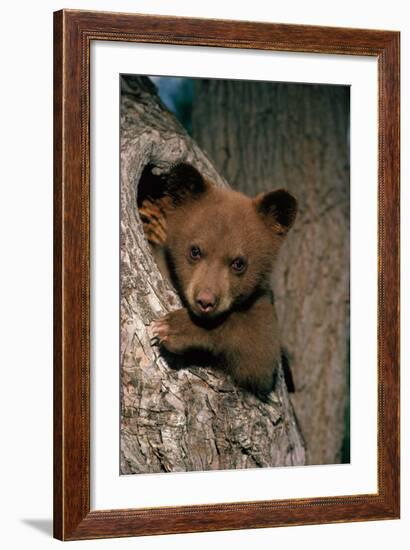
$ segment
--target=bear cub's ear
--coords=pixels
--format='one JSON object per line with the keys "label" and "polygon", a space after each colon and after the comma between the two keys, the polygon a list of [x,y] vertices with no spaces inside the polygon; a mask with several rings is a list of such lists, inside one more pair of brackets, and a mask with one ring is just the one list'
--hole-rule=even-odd
{"label": "bear cub's ear", "polygon": [[258,213],[262,216],[265,223],[278,235],[286,235],[286,234],[292,226],[296,218],[297,210],[297,201],[290,193],[282,189],[258,195],[254,199]]}
{"label": "bear cub's ear", "polygon": [[180,163],[173,166],[170,171],[165,177],[165,194],[171,198],[173,204],[176,206],[183,204],[189,200],[198,198],[207,191],[208,185],[201,175],[192,165],[185,163]]}

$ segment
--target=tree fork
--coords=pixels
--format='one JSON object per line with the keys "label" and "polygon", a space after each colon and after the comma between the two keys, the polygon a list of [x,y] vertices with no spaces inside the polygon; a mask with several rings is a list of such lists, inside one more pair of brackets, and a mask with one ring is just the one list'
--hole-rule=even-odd
{"label": "tree fork", "polygon": [[276,388],[265,402],[234,385],[228,375],[209,367],[169,365],[150,344],[149,326],[152,321],[181,306],[179,297],[167,281],[163,279],[151,252],[137,206],[138,192],[146,183],[147,173],[164,174],[174,164],[182,161],[191,163],[208,179],[219,185],[227,185],[206,156],[162,103],[152,82],[145,77],[123,76],[121,82],[121,282],[121,474],[211,470],[298,465],[305,464],[305,447],[288,394],[280,364]]}

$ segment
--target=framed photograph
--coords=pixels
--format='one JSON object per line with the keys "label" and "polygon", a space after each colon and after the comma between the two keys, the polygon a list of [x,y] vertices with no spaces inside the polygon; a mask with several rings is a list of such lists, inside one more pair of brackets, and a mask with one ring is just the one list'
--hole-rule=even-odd
{"label": "framed photograph", "polygon": [[399,32],[64,10],[54,13],[54,536],[66,540],[388,519],[400,517],[399,438]]}

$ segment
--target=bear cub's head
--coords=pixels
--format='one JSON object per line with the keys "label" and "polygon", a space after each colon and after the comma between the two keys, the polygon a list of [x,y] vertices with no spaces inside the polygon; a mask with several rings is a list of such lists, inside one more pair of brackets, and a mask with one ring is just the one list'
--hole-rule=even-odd
{"label": "bear cub's head", "polygon": [[242,307],[260,293],[270,288],[270,278],[275,258],[281,243],[294,222],[297,211],[297,200],[284,189],[261,194],[251,198],[231,189],[218,187],[206,181],[192,165],[182,163],[173,167],[166,179],[165,192],[169,199],[169,208],[167,214],[167,234],[166,251],[175,285],[186,305],[193,315],[201,319],[214,319],[227,314],[233,309]]}

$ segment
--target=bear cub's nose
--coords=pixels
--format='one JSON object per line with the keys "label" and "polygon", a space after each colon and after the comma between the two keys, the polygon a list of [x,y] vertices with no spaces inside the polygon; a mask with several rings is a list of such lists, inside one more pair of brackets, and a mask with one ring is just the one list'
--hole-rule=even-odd
{"label": "bear cub's nose", "polygon": [[198,306],[201,311],[206,313],[210,313],[215,309],[216,305],[216,298],[211,291],[207,290],[203,290],[198,293],[196,300]]}

